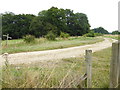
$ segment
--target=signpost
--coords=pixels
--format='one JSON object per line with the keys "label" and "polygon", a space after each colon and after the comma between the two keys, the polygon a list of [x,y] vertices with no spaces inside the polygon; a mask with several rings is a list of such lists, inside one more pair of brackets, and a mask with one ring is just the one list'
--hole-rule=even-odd
{"label": "signpost", "polygon": [[12,39],[12,37],[9,37],[9,34],[5,35],[2,36],[6,37],[6,46],[8,46],[8,39]]}

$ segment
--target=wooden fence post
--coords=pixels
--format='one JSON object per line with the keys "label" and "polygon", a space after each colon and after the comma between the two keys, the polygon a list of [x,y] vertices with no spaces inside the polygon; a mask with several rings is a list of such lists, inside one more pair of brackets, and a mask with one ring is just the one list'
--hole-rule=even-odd
{"label": "wooden fence post", "polygon": [[120,43],[116,42],[114,43],[112,43],[112,58],[110,68],[110,88],[117,88],[118,86],[118,82],[119,72],[120,68],[119,63],[120,59],[119,61],[119,53],[120,55],[119,50]]}
{"label": "wooden fence post", "polygon": [[87,70],[86,68],[87,72],[86,70],[87,74],[86,72],[87,76],[87,88],[92,88],[92,50],[86,50],[86,54],[85,59],[86,57]]}
{"label": "wooden fence post", "polygon": [[118,42],[119,48],[118,47],[119,52],[118,50],[119,54],[118,52],[119,57],[118,58],[119,62],[118,66],[119,70],[118,81],[118,88],[120,88],[120,41]]}

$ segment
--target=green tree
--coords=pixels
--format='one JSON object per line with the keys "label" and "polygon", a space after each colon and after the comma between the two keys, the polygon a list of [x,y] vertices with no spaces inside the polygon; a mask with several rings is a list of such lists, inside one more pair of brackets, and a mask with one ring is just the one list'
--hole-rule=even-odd
{"label": "green tree", "polygon": [[116,30],[116,31],[111,32],[113,33],[111,34],[116,35],[120,34],[120,32]]}
{"label": "green tree", "polygon": [[16,15],[12,13],[5,13],[4,15],[3,13],[3,18],[2,22],[3,28],[3,34],[8,34],[14,39],[21,38],[27,34],[29,34],[29,27],[32,20],[35,16],[30,14],[25,14],[27,15],[23,14]]}
{"label": "green tree", "polygon": [[102,27],[97,27],[99,28],[95,28],[92,30],[96,33],[109,34],[109,32]]}
{"label": "green tree", "polygon": [[42,37],[48,34],[48,32],[52,31],[56,36],[60,36],[60,32],[68,33],[69,35],[74,36],[79,36],[88,33],[90,28],[89,22],[86,14],[80,13],[73,13],[73,10],[67,9],[59,9],[56,7],[51,7],[50,9],[46,10],[44,10],[38,13],[38,16],[37,16],[30,14],[23,14],[15,15],[14,13],[10,12],[3,14],[3,34],[9,34],[14,39],[21,38],[26,35],[30,34],[35,36],[36,37]]}
{"label": "green tree", "polygon": [[40,16],[36,17],[35,17],[31,23],[30,27],[29,30],[30,28],[30,33],[31,35],[35,35],[37,37],[45,37],[43,36],[47,35],[47,33],[51,31],[56,35],[57,33],[57,27],[48,22],[46,22],[44,18]]}

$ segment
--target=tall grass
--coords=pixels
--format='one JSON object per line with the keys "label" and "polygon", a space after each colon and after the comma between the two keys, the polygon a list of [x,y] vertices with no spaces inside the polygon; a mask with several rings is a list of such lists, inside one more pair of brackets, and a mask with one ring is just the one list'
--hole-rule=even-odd
{"label": "tall grass", "polygon": [[[2,80],[1,78],[3,88],[79,88],[83,87],[81,84],[80,77],[85,73],[86,69],[86,64],[84,61],[84,57],[76,57],[74,58],[70,58],[66,59],[56,60],[44,62],[28,64],[14,65],[3,66],[2,73]],[[92,72],[92,88],[108,88],[109,86],[109,76],[111,53],[111,48],[109,48],[93,53]]]}
{"label": "tall grass", "polygon": [[[73,59],[76,61],[72,61],[75,63],[69,63],[69,58],[67,61],[63,59],[58,65],[55,64],[59,62],[57,62],[53,64],[52,63],[52,67],[50,66],[42,66],[42,67],[39,65],[35,65],[37,64],[29,66],[27,65],[19,65],[15,66],[15,65],[4,66],[3,69],[2,86],[4,88],[77,88],[81,85],[80,84],[79,82],[75,83],[77,79],[78,80],[79,79],[81,75],[81,71],[80,69],[81,69],[78,65],[78,61],[77,59]],[[76,71],[78,68],[80,71]],[[67,63],[64,63],[65,62]]]}

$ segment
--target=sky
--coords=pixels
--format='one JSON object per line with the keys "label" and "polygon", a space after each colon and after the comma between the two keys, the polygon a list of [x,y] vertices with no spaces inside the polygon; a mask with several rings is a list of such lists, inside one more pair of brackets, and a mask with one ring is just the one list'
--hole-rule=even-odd
{"label": "sky", "polygon": [[100,27],[100,26],[104,28],[110,32],[117,30],[118,30],[118,3],[120,0],[0,0],[0,13],[9,12],[7,11],[12,12],[16,14],[32,14],[37,15],[40,11],[45,10],[47,10],[53,6],[56,7],[66,9],[70,9],[74,11],[74,13],[78,13],[77,12],[81,13],[85,13],[87,15],[89,22],[91,26],[91,29],[95,28]]}

